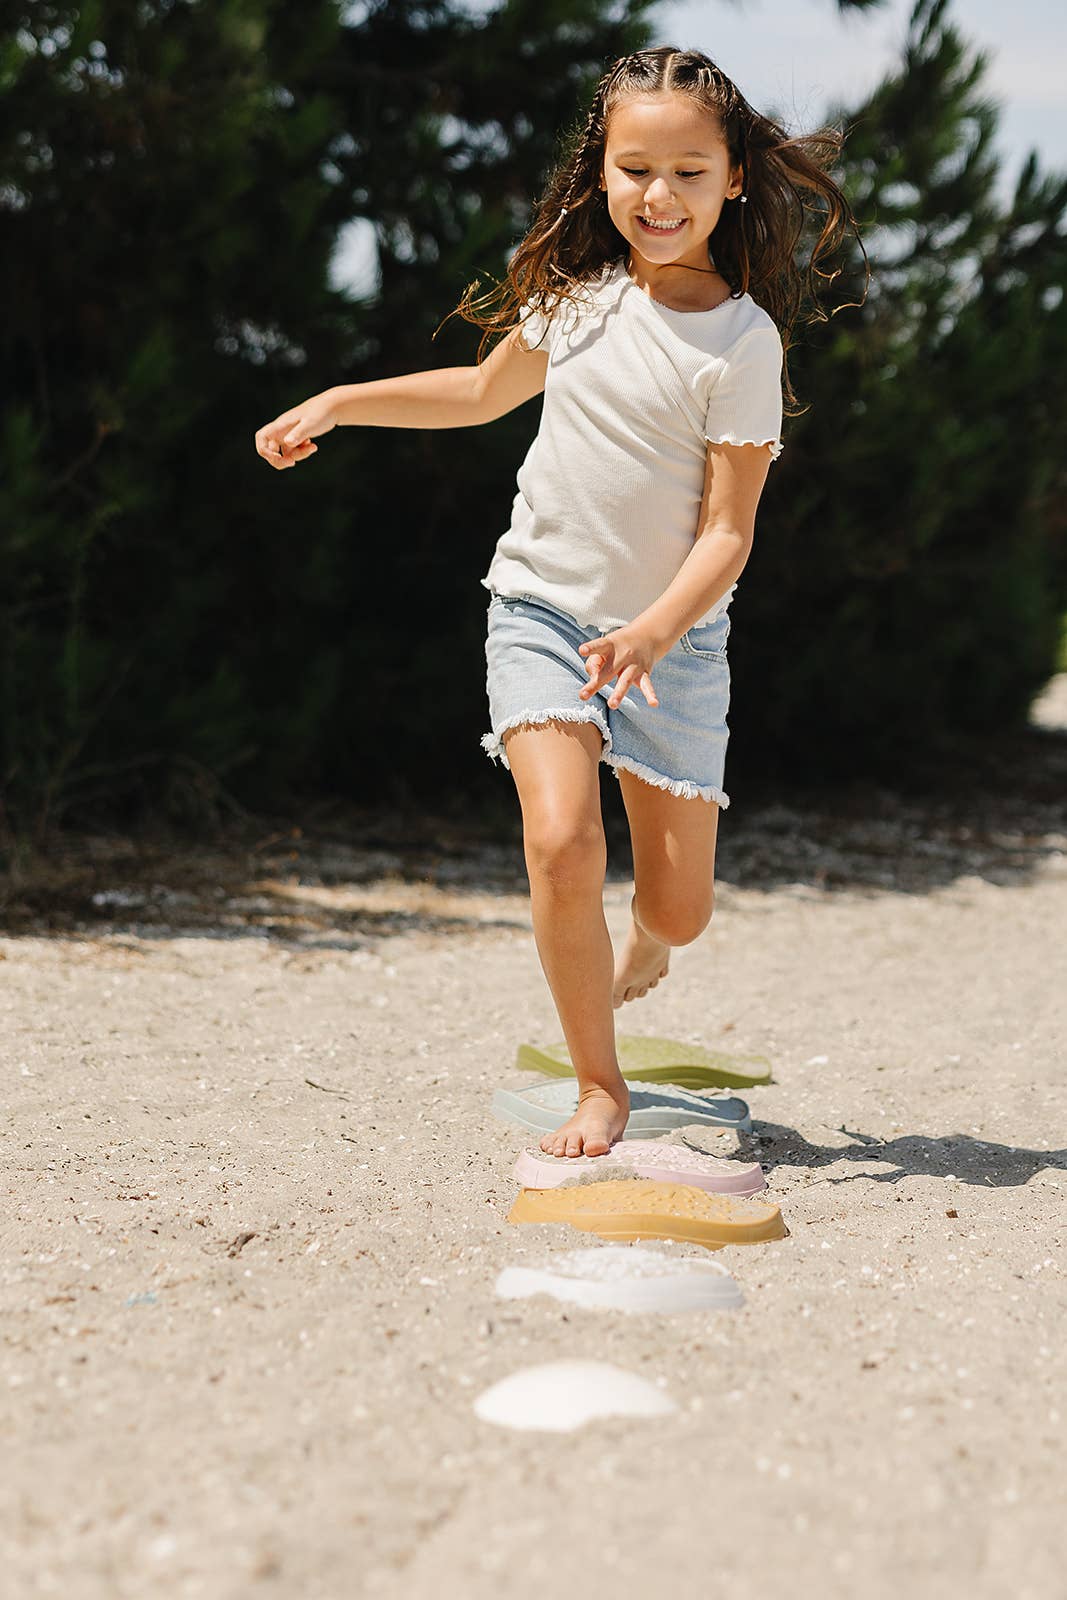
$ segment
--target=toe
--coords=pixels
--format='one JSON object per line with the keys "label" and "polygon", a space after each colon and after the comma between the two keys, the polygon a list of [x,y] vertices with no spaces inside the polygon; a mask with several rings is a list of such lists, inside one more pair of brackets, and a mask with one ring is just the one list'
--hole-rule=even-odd
{"label": "toe", "polygon": [[566,1142],[565,1153],[568,1157],[575,1157],[582,1154],[583,1140],[581,1133],[576,1130],[568,1135]]}
{"label": "toe", "polygon": [[588,1156],[599,1156],[607,1153],[610,1147],[607,1140],[602,1135],[594,1134],[587,1137],[585,1141],[585,1149],[584,1153]]}

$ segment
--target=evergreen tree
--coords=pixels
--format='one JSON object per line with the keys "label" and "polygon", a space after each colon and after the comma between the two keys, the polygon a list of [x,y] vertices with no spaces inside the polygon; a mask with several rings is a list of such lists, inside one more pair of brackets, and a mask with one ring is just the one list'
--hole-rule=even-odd
{"label": "evergreen tree", "polygon": [[[18,825],[154,805],[201,820],[229,794],[256,809],[327,791],[371,801],[454,790],[487,796],[500,782],[478,745],[485,722],[483,573],[507,518],[517,466],[538,422],[536,401],[484,429],[342,429],[300,473],[275,475],[252,452],[254,427],[328,384],[473,361],[481,331],[446,315],[470,280],[499,278],[557,146],[608,60],[651,42],[648,0],[512,0],[478,16],[438,3],[253,0],[92,0],[82,5],[0,3],[0,361],[8,378],[0,436],[0,800]],[[791,357],[794,385],[811,409],[790,424],[761,509],[756,547],[736,598],[733,772],[777,762],[779,773],[884,772],[907,784],[909,755],[1016,722],[1050,670],[1065,597],[1062,448],[1064,183],[1027,164],[1006,213],[993,197],[995,112],[981,95],[982,64],[945,20],[944,0],[919,0],[901,70],[850,116],[842,175],[868,234],[875,274],[867,304],[807,328]],[[358,300],[328,286],[337,232],[355,218],[375,227],[382,289]],[[860,261],[848,258],[836,299],[861,299]]]}
{"label": "evergreen tree", "polygon": [[[986,62],[946,19],[946,0],[918,0],[899,68],[858,111],[830,113],[848,132],[840,178],[857,215],[875,223],[866,240],[874,273],[866,304],[808,328],[791,357],[794,386],[811,409],[787,425],[788,444],[761,504],[759,535],[734,605],[745,624],[735,629],[735,768],[816,779],[861,773],[910,786],[914,762],[942,760],[970,736],[992,736],[1022,724],[1033,697],[1055,669],[1067,594],[1064,504],[1067,421],[1065,176],[1041,177],[1031,153],[1006,211],[996,198],[996,109],[981,91]],[[864,280],[858,249],[834,291],[840,303],[861,300]]]}
{"label": "evergreen tree", "polygon": [[[335,4],[308,0],[297,10],[276,0],[218,0],[210,6],[173,0],[92,0],[75,5],[0,4],[0,363],[8,379],[0,431],[0,795],[23,828],[102,796],[167,795],[179,812],[240,762],[250,743],[249,684],[258,678],[294,723],[329,689],[329,653],[317,656],[307,675],[282,678],[277,666],[278,594],[298,600],[303,571],[292,550],[291,505],[247,466],[254,428],[271,399],[265,373],[295,374],[344,339],[344,300],[327,289],[327,264],[347,203],[327,156],[343,118],[322,74],[341,33]],[[310,484],[304,513],[329,517],[320,489]]]}
{"label": "evergreen tree", "polygon": [[[500,271],[563,122],[607,58],[645,43],[638,3],[511,3],[480,19],[433,0],[350,5],[312,0],[297,9],[272,0],[88,0],[85,5],[0,3],[0,359],[12,378],[0,430],[0,626],[0,801],[18,826],[150,801],[200,819],[230,791],[253,807],[327,786],[378,799],[468,738],[483,713],[484,679],[446,680],[440,664],[457,650],[447,631],[458,596],[461,633],[479,654],[476,562],[488,558],[530,417],[510,420],[491,441],[408,431],[347,431],[297,480],[268,472],[252,451],[253,428],[310,391],[337,382],[474,359],[475,331],[456,320],[432,335],[472,274]],[[372,218],[382,253],[383,293],[363,304],[329,288],[328,266],[342,223]]]}

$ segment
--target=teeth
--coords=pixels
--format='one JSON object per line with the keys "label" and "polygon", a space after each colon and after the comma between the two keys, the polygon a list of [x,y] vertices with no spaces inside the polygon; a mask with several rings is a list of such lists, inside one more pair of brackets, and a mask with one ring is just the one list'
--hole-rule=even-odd
{"label": "teeth", "polygon": [[648,227],[661,231],[672,231],[677,227],[681,225],[684,219],[675,219],[671,221],[656,220],[656,221],[642,217],[640,220]]}

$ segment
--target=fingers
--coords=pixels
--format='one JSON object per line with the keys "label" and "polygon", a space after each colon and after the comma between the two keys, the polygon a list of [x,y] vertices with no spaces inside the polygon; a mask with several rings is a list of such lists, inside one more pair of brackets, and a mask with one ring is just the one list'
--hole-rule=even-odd
{"label": "fingers", "polygon": [[256,452],[278,470],[282,470],[308,458],[317,451],[318,446],[306,438],[295,444],[291,443],[288,436],[282,437],[286,425],[275,423],[257,431],[254,437]]}
{"label": "fingers", "polygon": [[[636,685],[640,688],[648,705],[655,707],[660,705],[648,671],[642,672],[638,666],[628,666],[619,673],[616,685],[607,701],[608,706],[613,709],[617,708],[630,690]],[[596,658],[598,666],[593,679],[579,690],[579,697],[587,700],[609,683],[614,675],[613,669],[603,667],[600,663],[600,658]]]}
{"label": "fingers", "polygon": [[[604,682],[610,681],[612,675],[610,671],[605,670],[604,661],[605,657],[597,652],[587,657],[585,664],[587,672],[590,676],[590,681],[579,690],[579,697],[588,700],[597,692]],[[580,645],[579,653],[586,647]]]}
{"label": "fingers", "polygon": [[637,674],[637,668],[629,667],[624,669],[619,675],[617,683],[608,700],[608,706],[613,709],[617,708],[626,695],[636,678]]}
{"label": "fingers", "polygon": [[608,701],[609,708],[616,708],[635,684],[640,688],[648,704],[654,707],[659,704],[649,673],[635,666],[626,668],[620,673],[616,687]]}
{"label": "fingers", "polygon": [[[613,709],[617,707],[635,685],[639,686],[649,706],[658,706],[659,702],[648,671],[642,668],[640,663],[631,663],[619,669],[615,664],[617,646],[608,636],[587,641],[578,647],[579,654],[584,656],[589,682],[579,690],[579,699],[588,700],[609,684],[618,673],[617,683],[607,703]],[[627,647],[622,654],[631,653]]]}

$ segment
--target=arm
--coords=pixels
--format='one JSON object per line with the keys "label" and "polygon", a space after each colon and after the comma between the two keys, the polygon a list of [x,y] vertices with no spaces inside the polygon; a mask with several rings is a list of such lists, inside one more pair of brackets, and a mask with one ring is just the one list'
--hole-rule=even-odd
{"label": "arm", "polygon": [[773,459],[766,445],[708,443],[701,511],[693,547],[666,591],[630,625],[650,633],[657,660],[724,595],[743,570],[752,547],[757,506]]}
{"label": "arm", "polygon": [[542,391],[549,359],[543,350],[527,350],[516,327],[496,345],[485,361],[475,366],[442,368],[331,388],[307,399],[255,433],[256,451],[279,470],[293,465],[318,450],[311,440],[341,425],[435,428],[474,426],[497,419]]}
{"label": "arm", "polygon": [[649,675],[655,662],[662,658],[686,631],[720,599],[743,570],[753,543],[756,510],[772,460],[768,445],[735,445],[708,441],[703,495],[693,547],[667,589],[647,608],[623,628],[578,646],[592,675],[578,695],[586,700],[619,675],[608,705],[617,706],[630,687],[639,686],[649,704],[658,704]]}

